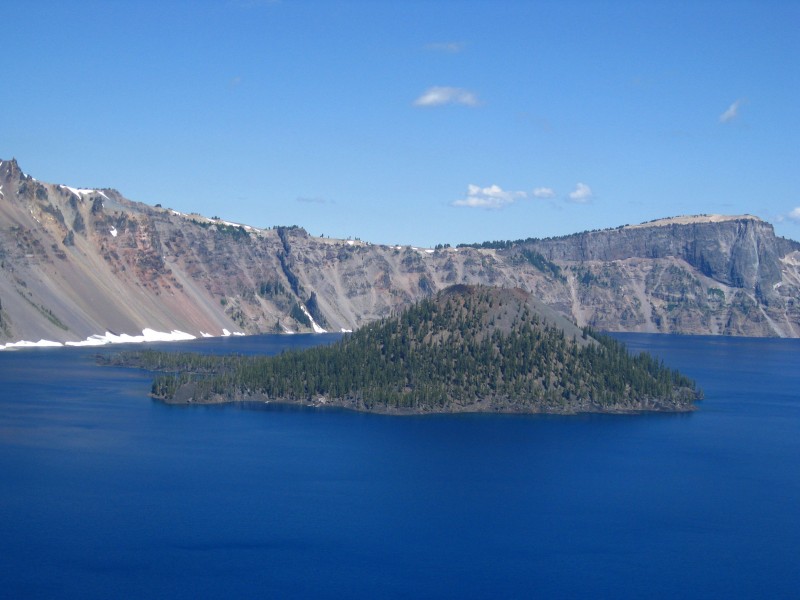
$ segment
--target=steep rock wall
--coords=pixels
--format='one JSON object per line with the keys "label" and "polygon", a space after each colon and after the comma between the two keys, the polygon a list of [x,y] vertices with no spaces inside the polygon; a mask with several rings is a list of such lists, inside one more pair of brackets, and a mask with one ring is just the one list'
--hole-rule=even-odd
{"label": "steep rock wall", "polygon": [[354,329],[455,283],[521,287],[580,325],[589,324],[605,330],[800,337],[800,243],[775,237],[772,226],[754,217],[694,217],[487,248],[451,248],[423,249],[312,237],[300,228],[260,229],[129,201],[113,189],[89,190],[39,182],[22,172],[14,160],[0,162],[0,341],[33,340],[77,341],[101,332],[138,333],[147,328],[219,335],[225,330],[249,333]]}

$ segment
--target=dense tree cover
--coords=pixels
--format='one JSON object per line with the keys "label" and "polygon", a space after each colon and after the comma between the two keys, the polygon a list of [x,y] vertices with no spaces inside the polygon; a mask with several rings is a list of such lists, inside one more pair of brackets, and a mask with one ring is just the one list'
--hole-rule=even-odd
{"label": "dense tree cover", "polygon": [[455,247],[460,248],[489,249],[501,250],[512,248],[513,246],[525,244],[526,243],[538,241],[538,238],[524,238],[526,239],[508,240],[498,240],[486,241],[478,243],[460,243]]}
{"label": "dense tree cover", "polygon": [[475,410],[571,412],[637,410],[688,410],[696,396],[695,383],[646,354],[630,355],[622,343],[587,330],[577,339],[567,338],[562,330],[548,325],[528,305],[488,288],[471,288],[467,293],[445,294],[421,302],[398,315],[362,328],[333,345],[283,353],[274,357],[215,356],[146,351],[127,354],[122,361],[153,370],[168,371],[153,382],[153,396],[170,400],[202,402],[259,397],[280,401],[320,402],[364,410],[417,412]]}
{"label": "dense tree cover", "polygon": [[238,241],[249,240],[249,235],[247,231],[243,226],[228,224],[221,221],[215,216],[212,221],[199,221],[195,219],[190,220],[192,223],[206,229],[213,227],[220,233],[229,236]]}
{"label": "dense tree cover", "polygon": [[[538,242],[546,241],[563,240],[571,238],[578,237],[588,234],[602,231],[621,230],[630,225],[626,224],[611,228],[601,229],[597,228],[564,235],[541,238],[534,237],[522,238],[514,240],[495,240],[476,243],[461,243],[457,244],[456,248],[494,249],[499,250],[509,249],[517,246],[526,245]],[[651,223],[662,219],[655,219],[647,223]],[[709,215],[700,215],[704,217]]]}
{"label": "dense tree cover", "polygon": [[509,250],[513,248],[519,248],[519,256],[523,259],[542,272],[551,275],[557,279],[565,281],[564,277],[561,273],[561,268],[553,262],[549,260],[543,255],[530,247],[531,244],[540,241],[538,238],[525,238],[527,239],[509,240],[499,240],[468,244],[458,244],[458,248],[492,249],[497,250]]}
{"label": "dense tree cover", "polygon": [[305,305],[310,315],[320,327],[327,327],[327,321],[320,307],[316,292],[312,292],[309,298],[306,302]]}
{"label": "dense tree cover", "polygon": [[528,262],[543,273],[552,275],[554,277],[562,281],[566,281],[566,278],[562,275],[560,267],[551,261],[547,259],[540,253],[528,248],[524,248],[519,252]]}

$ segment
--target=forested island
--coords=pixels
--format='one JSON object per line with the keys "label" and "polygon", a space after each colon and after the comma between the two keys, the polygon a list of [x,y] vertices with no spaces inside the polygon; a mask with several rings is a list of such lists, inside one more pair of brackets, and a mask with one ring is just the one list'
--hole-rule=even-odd
{"label": "forested island", "polygon": [[645,353],[631,356],[621,342],[585,329],[581,330],[521,289],[503,289],[479,286],[454,286],[392,317],[367,325],[334,344],[272,356],[219,356],[146,350],[122,353],[105,359],[109,362],[163,372],[153,381],[152,396],[168,403],[213,403],[248,400],[333,406],[380,413],[515,412],[567,414],[593,412],[690,411],[701,396],[694,382]]}

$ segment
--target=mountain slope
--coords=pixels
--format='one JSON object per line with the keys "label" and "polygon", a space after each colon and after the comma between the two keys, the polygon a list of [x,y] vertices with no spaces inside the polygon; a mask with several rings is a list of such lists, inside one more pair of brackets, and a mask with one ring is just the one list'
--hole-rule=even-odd
{"label": "mountain slope", "polygon": [[772,226],[754,217],[691,217],[543,240],[485,244],[480,247],[422,249],[313,237],[297,227],[260,229],[129,201],[115,190],[79,189],[36,181],[12,161],[0,161],[0,343],[24,340],[78,341],[103,332],[136,334],[147,328],[163,331],[180,330],[195,336],[235,331],[247,333],[352,329],[387,315],[455,283],[523,288],[576,323],[606,330],[800,337],[800,243],[775,237]]}

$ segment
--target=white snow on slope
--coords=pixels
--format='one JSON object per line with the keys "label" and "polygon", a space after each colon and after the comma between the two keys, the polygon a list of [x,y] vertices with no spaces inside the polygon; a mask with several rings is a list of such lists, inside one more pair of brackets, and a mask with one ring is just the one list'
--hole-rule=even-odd
{"label": "white snow on slope", "polygon": [[177,330],[173,330],[170,332],[160,332],[146,327],[142,332],[142,335],[116,334],[108,332],[91,336],[85,340],[77,342],[66,342],[65,345],[70,346],[99,346],[109,344],[132,343],[172,341],[184,341],[196,339],[196,336]]}
{"label": "white snow on slope", "polygon": [[301,309],[310,321],[313,329],[315,333],[327,333],[327,331],[321,327],[316,323],[311,315],[303,304],[300,304]]}
{"label": "white snow on slope", "polygon": [[96,193],[103,196],[104,198],[109,199],[103,191],[94,189],[80,188],[75,188],[68,186],[64,185],[60,185],[59,187],[70,191],[79,198],[81,198],[85,195]]}
{"label": "white snow on slope", "polygon": [[64,344],[57,342],[42,339],[37,342],[25,341],[11,342],[4,345],[0,344],[0,350],[19,348],[44,347],[60,347]]}
{"label": "white snow on slope", "polygon": [[224,328],[222,331],[222,337],[228,337],[232,335],[235,336],[242,336],[247,335],[242,332],[231,332],[227,329]]}
{"label": "white snow on slope", "polygon": [[110,232],[113,237],[117,237],[118,233],[117,229],[114,227],[113,226],[110,230]]}
{"label": "white snow on slope", "polygon": [[2,191],[2,185],[0,185],[0,198],[4,198],[4,193]]}
{"label": "white snow on slope", "polygon": [[117,334],[109,333],[93,335],[82,341],[61,343],[42,339],[37,342],[25,341],[12,342],[4,345],[0,345],[0,350],[16,348],[78,346],[100,346],[108,344],[152,342],[161,341],[183,341],[197,339],[193,335],[177,330],[169,332],[160,332],[147,328],[142,331],[142,335]]}

